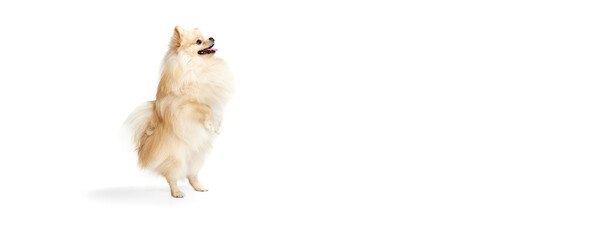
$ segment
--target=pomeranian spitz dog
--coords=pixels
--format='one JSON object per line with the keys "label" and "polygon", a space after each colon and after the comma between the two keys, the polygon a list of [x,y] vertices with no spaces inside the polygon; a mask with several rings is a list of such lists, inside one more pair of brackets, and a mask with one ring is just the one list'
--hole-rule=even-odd
{"label": "pomeranian spitz dog", "polygon": [[170,48],[163,59],[161,76],[156,95],[156,100],[147,102],[139,107],[131,113],[126,122],[132,132],[134,144],[138,154],[138,163],[141,168],[152,170],[164,177],[169,184],[172,196],[176,198],[184,197],[184,193],[178,188],[177,180],[187,178],[194,189],[201,192],[208,191],[206,187],[198,181],[198,173],[204,164],[205,159],[212,148],[213,141],[219,133],[225,106],[233,94],[234,88],[233,78],[228,66],[224,60],[213,55],[218,51],[213,48],[216,40],[212,37],[205,37],[198,28],[186,29],[176,26],[169,45]]}

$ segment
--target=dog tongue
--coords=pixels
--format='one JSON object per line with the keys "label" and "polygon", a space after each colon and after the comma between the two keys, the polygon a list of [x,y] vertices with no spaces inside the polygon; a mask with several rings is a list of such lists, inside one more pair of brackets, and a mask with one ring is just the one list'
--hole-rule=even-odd
{"label": "dog tongue", "polygon": [[217,52],[215,51],[219,50],[217,49],[212,48],[210,49],[209,50]]}

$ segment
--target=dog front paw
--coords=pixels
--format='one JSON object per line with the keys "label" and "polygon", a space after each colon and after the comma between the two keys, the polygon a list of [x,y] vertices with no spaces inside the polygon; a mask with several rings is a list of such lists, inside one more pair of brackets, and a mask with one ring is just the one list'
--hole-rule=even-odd
{"label": "dog front paw", "polygon": [[211,132],[215,132],[215,128],[213,122],[210,120],[206,120],[204,123],[204,127],[209,131]]}
{"label": "dog front paw", "polygon": [[213,126],[213,132],[217,134],[220,134],[221,126],[221,121],[214,121]]}
{"label": "dog front paw", "polygon": [[212,133],[220,134],[220,131],[221,125],[220,121],[205,120],[204,123],[204,127],[209,131]]}

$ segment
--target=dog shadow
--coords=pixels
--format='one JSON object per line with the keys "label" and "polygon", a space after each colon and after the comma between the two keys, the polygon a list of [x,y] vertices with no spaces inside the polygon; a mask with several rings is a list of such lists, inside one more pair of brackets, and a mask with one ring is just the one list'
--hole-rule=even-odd
{"label": "dog shadow", "polygon": [[107,188],[94,190],[87,193],[86,198],[99,202],[114,204],[159,204],[168,205],[173,203],[188,202],[183,200],[190,198],[189,193],[192,193],[187,189],[182,189],[185,193],[185,198],[171,198],[169,187],[117,187],[115,188]]}

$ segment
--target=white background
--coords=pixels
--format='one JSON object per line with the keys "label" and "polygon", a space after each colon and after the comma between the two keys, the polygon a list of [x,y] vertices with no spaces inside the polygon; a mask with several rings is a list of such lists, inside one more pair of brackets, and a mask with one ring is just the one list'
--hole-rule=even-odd
{"label": "white background", "polygon": [[[298,1],[291,3],[276,1],[168,1],[164,3],[104,1],[94,3],[44,1],[0,3],[0,148],[0,239],[477,239],[591,239],[593,235],[592,115],[593,7],[586,1],[512,1],[334,1]],[[119,133],[126,116],[139,104],[155,98],[160,63],[175,25],[201,28],[206,35],[216,37],[218,54],[230,63],[236,78],[237,92],[227,111],[225,126],[200,177],[211,191],[199,194],[183,181],[184,199],[171,199],[165,180],[137,168],[135,156]]]}

